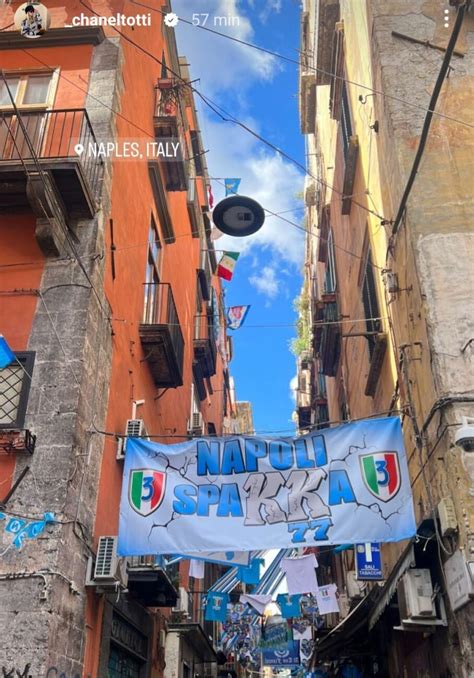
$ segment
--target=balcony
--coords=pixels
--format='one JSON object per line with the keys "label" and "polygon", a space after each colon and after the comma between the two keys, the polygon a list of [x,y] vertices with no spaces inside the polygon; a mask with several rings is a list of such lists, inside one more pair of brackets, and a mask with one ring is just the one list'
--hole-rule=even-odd
{"label": "balcony", "polygon": [[197,238],[203,235],[204,231],[202,210],[198,198],[197,182],[196,178],[191,178],[189,182],[187,197],[187,208],[190,221],[192,237]]}
{"label": "balcony", "polygon": [[388,340],[387,335],[383,333],[379,333],[374,337],[372,345],[370,367],[364,394],[367,396],[374,397],[381,372],[387,348]]}
{"label": "balcony", "polygon": [[341,210],[342,215],[349,215],[351,210],[353,192],[355,180],[356,168],[359,151],[358,137],[356,135],[348,137],[347,144],[344,149],[345,155],[345,167],[343,183],[343,192]]}
{"label": "balcony", "polygon": [[211,315],[206,314],[200,314],[195,316],[194,321],[194,336],[193,340],[194,346],[194,357],[199,366],[199,370],[203,378],[208,378],[212,376],[216,373],[216,365],[217,349],[213,334],[214,328]]}
{"label": "balcony", "polygon": [[165,175],[166,187],[168,191],[184,191],[188,189],[187,155],[185,134],[183,127],[184,116],[181,105],[182,89],[183,85],[170,78],[160,78],[155,88],[155,103],[154,126],[155,137],[157,141],[179,141],[180,145],[176,157],[170,158],[164,158],[161,162]]}
{"label": "balcony", "polygon": [[327,376],[335,376],[337,371],[341,347],[341,332],[339,322],[339,314],[337,305],[334,294],[327,294],[317,303],[316,322],[322,323],[315,328],[314,337],[314,347],[320,358],[320,372]]}
{"label": "balcony", "polygon": [[202,297],[204,300],[209,301],[211,297],[211,270],[209,258],[208,254],[207,249],[202,249],[200,255],[200,265],[197,270]]}
{"label": "balcony", "polygon": [[183,385],[183,370],[184,340],[171,288],[170,283],[146,283],[145,288],[145,320],[139,327],[139,333],[142,346],[145,355],[144,359],[148,362],[156,386],[163,388],[175,388]]}
{"label": "balcony", "polygon": [[312,428],[312,412],[310,406],[297,406],[298,429],[300,430]]}
{"label": "balcony", "polygon": [[[48,111],[21,111],[21,119],[13,112],[0,112],[0,212],[22,209],[30,205],[38,217],[46,217],[51,206],[45,186],[38,169],[38,164],[46,177],[63,212],[74,218],[92,218],[97,210],[103,170],[103,160],[87,150],[97,148],[95,137],[86,109],[56,109]],[[79,157],[74,149],[79,143],[86,150]]]}
{"label": "balcony", "polygon": [[163,569],[157,565],[155,556],[130,557],[128,567],[128,589],[131,595],[138,599],[145,607],[173,607],[176,605],[178,594],[172,583]]}
{"label": "balcony", "polygon": [[316,403],[314,421],[315,426],[313,427],[317,430],[323,429],[329,427],[329,411],[328,407],[327,402],[322,402],[322,398],[319,403]]}

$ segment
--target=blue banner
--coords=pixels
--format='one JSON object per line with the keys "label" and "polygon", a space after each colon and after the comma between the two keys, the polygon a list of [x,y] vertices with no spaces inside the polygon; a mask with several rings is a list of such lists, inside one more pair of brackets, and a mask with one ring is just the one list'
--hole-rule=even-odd
{"label": "blue banner", "polygon": [[168,446],[141,439],[128,438],[121,499],[118,549],[121,556],[218,551],[242,551],[365,542],[390,542],[411,538],[416,532],[412,497],[400,423],[397,417],[354,422],[315,432],[299,438],[263,438],[254,436],[196,439]]}
{"label": "blue banner", "polygon": [[286,667],[293,666],[300,666],[299,641],[293,641],[288,644],[288,649],[276,650],[263,649],[262,654],[262,666],[268,666]]}
{"label": "blue banner", "polygon": [[230,195],[234,195],[237,194],[241,182],[241,178],[226,178],[224,184],[225,182],[225,194],[226,196]]}
{"label": "blue banner", "polygon": [[355,548],[356,560],[356,564],[357,580],[384,580],[382,569],[381,560],[381,552],[379,543],[366,543],[364,544],[357,544]]}

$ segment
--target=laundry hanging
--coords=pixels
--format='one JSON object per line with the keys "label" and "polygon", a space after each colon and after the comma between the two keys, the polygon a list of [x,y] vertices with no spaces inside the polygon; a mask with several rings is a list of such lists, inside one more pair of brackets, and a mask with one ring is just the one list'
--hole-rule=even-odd
{"label": "laundry hanging", "polygon": [[318,584],[315,569],[318,565],[316,557],[313,553],[295,558],[283,558],[279,567],[285,572],[287,581],[288,593],[292,595],[294,594],[315,593],[318,588]]}

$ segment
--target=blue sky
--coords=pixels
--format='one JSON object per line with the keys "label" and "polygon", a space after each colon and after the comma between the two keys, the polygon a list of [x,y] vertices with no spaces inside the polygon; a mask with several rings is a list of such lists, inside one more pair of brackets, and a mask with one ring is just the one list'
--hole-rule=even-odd
{"label": "blue sky", "polygon": [[[294,356],[289,351],[289,341],[295,334],[293,300],[300,292],[304,241],[303,232],[275,217],[268,217],[261,231],[249,238],[230,239],[226,235],[215,242],[216,247],[242,252],[232,281],[225,284],[227,305],[252,304],[243,328],[234,332],[234,358],[231,364],[231,372],[235,379],[237,398],[253,402],[255,426],[258,432],[286,430],[288,434],[294,430],[291,417],[294,406],[289,384],[296,372]],[[196,85],[203,93],[274,144],[304,164],[304,141],[299,131],[297,66],[181,22],[177,30],[179,52],[187,57],[193,79],[201,79]],[[297,195],[303,189],[304,177],[300,170],[237,126],[223,122],[202,103],[197,103],[210,176],[219,177],[242,177],[240,193],[254,197],[265,207],[301,224],[303,216],[302,201]],[[190,21],[194,12],[208,12],[207,26],[214,29],[214,17],[238,17],[233,26],[225,27],[223,20],[217,20],[217,30],[298,59],[300,8],[297,0],[193,0],[173,0],[173,12]],[[212,185],[216,202],[224,197],[224,188],[215,180]]]}

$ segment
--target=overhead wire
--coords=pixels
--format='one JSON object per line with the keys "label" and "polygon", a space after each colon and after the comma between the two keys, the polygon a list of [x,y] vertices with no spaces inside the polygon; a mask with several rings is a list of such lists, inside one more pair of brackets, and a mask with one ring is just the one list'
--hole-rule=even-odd
{"label": "overhead wire", "polygon": [[[256,44],[216,30],[200,24],[194,24],[192,21],[179,16],[179,22],[184,23],[219,36],[277,58],[300,67],[301,63],[300,61]],[[398,102],[411,107],[419,109],[425,112],[430,111],[423,106],[376,89],[319,67],[308,65],[305,65],[305,71],[309,71],[326,75],[330,77],[361,88],[372,93]],[[472,124],[457,118],[438,112],[434,112],[435,115],[469,127],[474,127]],[[166,16],[167,12],[150,6],[136,0],[129,0],[134,4],[138,5]]]}
{"label": "overhead wire", "polygon": [[392,237],[397,233],[400,223],[404,215],[409,196],[417,175],[428,137],[429,132],[436,105],[446,76],[453,53],[457,39],[459,35],[466,11],[466,3],[464,2],[458,8],[456,20],[448,43],[442,63],[431,97],[429,107],[427,111],[420,136],[417,149],[413,163],[395,219],[392,226]]}
{"label": "overhead wire", "polygon": [[[303,164],[235,118],[227,120],[242,127],[249,133],[297,166],[313,179],[343,197],[343,192],[330,185],[311,173]],[[78,89],[92,99],[105,107],[113,113],[147,135],[151,136],[151,131],[144,129],[88,91],[60,72],[59,77]],[[181,76],[173,71],[167,66],[168,70],[199,96],[206,104],[214,110],[214,106],[220,108],[226,116],[232,115],[206,97]],[[283,217],[280,213],[264,208],[271,216],[278,218],[299,230],[322,240],[321,236],[293,221]],[[158,63],[163,66],[163,62],[154,55],[146,50],[116,28],[112,27],[124,39]],[[377,212],[352,199],[352,203],[367,212],[387,223],[391,223]],[[333,242],[335,248],[342,251],[362,261],[363,257]],[[21,49],[29,56],[47,68],[51,68],[51,66],[27,50]],[[81,4],[95,15],[101,16],[81,0]],[[372,266],[381,270],[384,268],[372,262]],[[225,120],[222,114],[215,110],[216,114],[223,120]],[[122,249],[131,248],[135,246],[127,246]],[[122,248],[115,248],[114,252],[118,251]],[[188,236],[184,233],[181,237]]]}
{"label": "overhead wire", "polygon": [[[244,123],[239,120],[217,103],[213,101],[180,75],[174,71],[160,59],[113,26],[111,28],[127,42],[149,57],[161,66],[165,66],[170,73],[192,91],[223,121],[232,123],[240,127],[276,152],[284,157],[317,182],[345,198],[344,192],[328,184],[318,177],[309,172],[305,165],[284,151]],[[384,216],[379,214],[375,211],[352,199],[352,203],[369,213],[384,221],[387,221]],[[80,0],[80,3],[97,17],[102,16],[91,8],[84,0]],[[154,9],[156,11],[162,11]]]}
{"label": "overhead wire", "polygon": [[[81,270],[89,284],[105,317],[109,317],[103,306],[102,301],[83,263],[74,241],[75,236],[69,227],[63,214],[59,214],[56,209],[56,204],[54,198],[51,199],[51,207],[54,217],[48,216],[48,209],[42,203],[41,198],[37,193],[36,185],[33,183],[33,191],[38,201],[41,204],[47,219],[51,222],[52,217],[56,219],[64,235],[68,245]],[[37,171],[40,177],[46,194],[51,191],[49,184],[45,177],[45,173],[38,158],[30,137],[7,80],[4,69],[0,69],[0,73],[10,100],[17,120],[22,131],[23,136]],[[19,148],[15,137],[9,125],[8,130],[26,176],[30,179],[30,173]]]}

